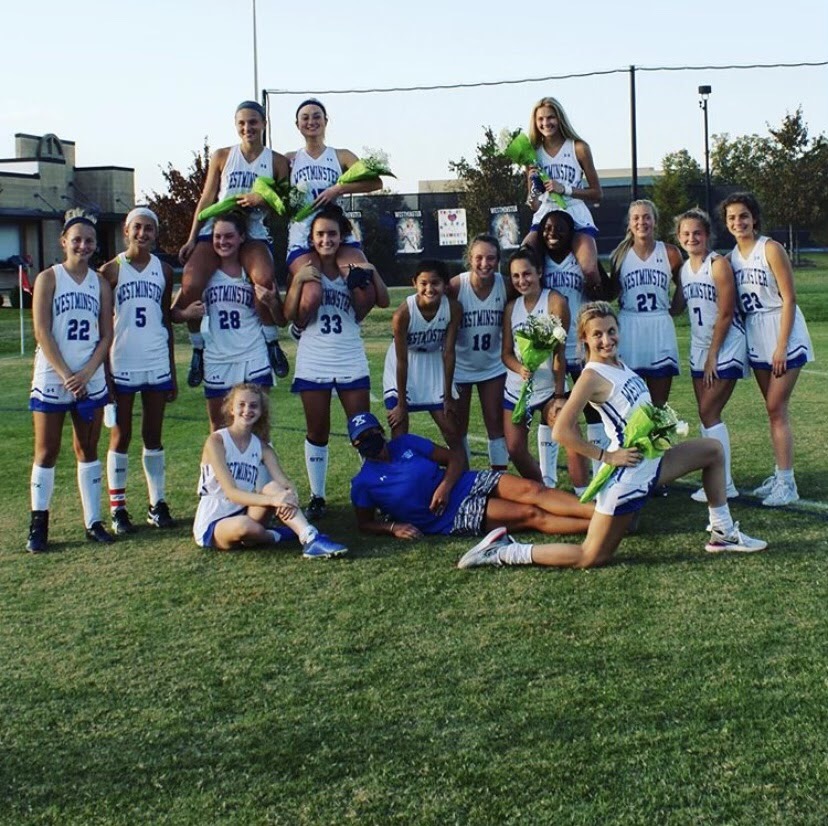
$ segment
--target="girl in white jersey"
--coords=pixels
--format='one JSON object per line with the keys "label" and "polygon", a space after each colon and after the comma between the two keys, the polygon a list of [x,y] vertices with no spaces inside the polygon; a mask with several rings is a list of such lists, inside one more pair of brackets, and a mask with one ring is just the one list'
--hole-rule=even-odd
{"label": "girl in white jersey", "polygon": [[[592,157],[589,145],[581,139],[572,126],[561,104],[554,97],[544,97],[533,106],[530,119],[528,136],[531,143],[536,149],[538,164],[526,170],[529,192],[528,203],[534,211],[531,231],[523,242],[538,249],[538,225],[545,214],[556,207],[552,197],[553,192],[564,199],[566,211],[573,217],[576,233],[573,242],[573,251],[582,269],[589,291],[594,292],[600,288],[596,239],[598,232],[587,204],[601,202],[602,190]],[[537,174],[539,168],[550,178],[538,188],[540,180]]]}
{"label": "girl in white jersey", "polygon": [[[663,485],[691,471],[701,469],[704,487],[707,493],[711,535],[705,547],[711,553],[731,551],[751,552],[764,549],[768,543],[744,535],[733,521],[726,498],[723,452],[717,440],[704,438],[685,441],[670,449],[659,459],[644,459],[636,448],[626,449],[621,442],[625,425],[635,410],[651,400],[645,382],[619,359],[618,353],[619,327],[615,312],[607,302],[593,302],[582,306],[577,325],[578,335],[587,355],[585,367],[562,411],[558,414],[553,431],[555,438],[567,447],[608,464],[616,469],[598,496],[585,541],[579,545],[558,543],[537,545],[517,543],[501,528],[495,529],[459,561],[460,568],[484,565],[537,564],[547,566],[581,568],[595,567],[608,563],[654,485]],[[581,438],[578,420],[586,404],[592,404],[602,417],[610,442],[609,449],[600,449]]]}
{"label": "girl in white jersey", "polygon": [[[199,502],[193,528],[194,537],[201,547],[214,547],[222,550],[278,543],[282,537],[281,531],[265,529],[264,525],[274,514],[298,536],[306,558],[329,558],[346,554],[347,548],[321,534],[310,524],[299,508],[295,486],[286,477],[272,448],[268,443],[270,429],[268,399],[263,388],[254,384],[239,384],[232,388],[224,401],[222,413],[224,426],[209,436],[202,452],[200,481],[198,486]],[[259,475],[265,469],[271,478],[257,491]]]}
{"label": "girl in white jersey", "polygon": [[[370,410],[370,374],[359,323],[361,318],[356,309],[354,295],[361,287],[350,289],[347,282],[348,267],[339,263],[338,254],[343,239],[351,230],[350,224],[338,206],[328,205],[312,219],[311,236],[314,249],[310,263],[301,269],[291,283],[285,301],[285,315],[292,320],[296,318],[305,284],[317,284],[321,296],[318,311],[308,323],[298,343],[292,392],[300,394],[306,418],[305,459],[312,497],[306,510],[311,519],[318,519],[326,510],[326,487],[331,396],[335,389],[348,418]],[[373,265],[366,264],[378,307],[387,307],[389,303],[388,289]]]}
{"label": "girl in white jersey", "polygon": [[386,354],[383,376],[384,399],[392,438],[408,433],[408,413],[427,410],[437,424],[447,445],[452,449],[460,447],[459,427],[456,414],[455,361],[455,347],[462,311],[459,302],[445,295],[449,277],[444,262],[433,260],[423,260],[418,263],[412,282],[416,292],[402,303],[393,315],[393,340]]}
{"label": "girl in white jersey", "polygon": [[[739,494],[732,480],[729,431],[722,420],[722,413],[733,392],[737,380],[747,376],[747,356],[744,326],[736,308],[736,293],[733,272],[727,259],[710,250],[711,230],[710,219],[704,211],[694,207],[678,216],[674,222],[675,234],[688,257],[680,272],[681,290],[677,295],[676,310],[687,308],[691,333],[690,356],[692,383],[698,407],[702,435],[720,441],[724,452],[727,494],[728,498],[735,498]],[[705,490],[701,488],[691,496],[695,501],[706,502]]]}
{"label": "girl in white jersey", "polygon": [[101,467],[97,452],[104,406],[109,401],[103,365],[112,339],[112,295],[109,286],[88,264],[97,244],[95,225],[88,217],[74,216],[65,223],[60,238],[66,260],[41,272],[35,280],[32,313],[37,347],[29,406],[33,414],[34,436],[34,459],[31,477],[31,522],[26,549],[33,553],[47,551],[49,510],[55,482],[55,467],[60,448],[64,420],[67,412],[72,416],[73,444],[77,461],[77,476],[87,537],[90,541],[109,543],[114,539],[105,529],[100,519]]}
{"label": "girl in white jersey", "polygon": [[[296,126],[306,143],[298,151],[286,153],[290,167],[290,181],[292,185],[307,187],[307,195],[318,209],[336,203],[344,195],[369,193],[382,187],[381,180],[374,180],[343,184],[337,183],[339,176],[359,160],[354,153],[347,149],[330,147],[325,144],[328,117],[324,104],[311,97],[298,105],[296,112]],[[310,231],[313,214],[303,221],[290,223],[288,230],[288,286],[302,267],[311,262],[313,247]],[[291,333],[299,335],[318,307],[320,295],[314,282],[309,282],[300,299],[300,305]],[[367,261],[354,234],[350,232],[342,239],[337,264],[361,266]],[[364,316],[376,300],[369,286],[354,296],[360,306],[359,312]]]}
{"label": "girl in white jersey", "polygon": [[466,259],[469,270],[451,279],[447,294],[457,299],[462,307],[462,318],[456,345],[455,379],[459,396],[457,403],[458,425],[469,462],[471,458],[468,439],[472,392],[476,385],[488,441],[488,458],[492,470],[506,470],[509,460],[504,437],[502,403],[506,370],[501,358],[503,315],[509,295],[509,283],[499,271],[500,247],[496,238],[486,233],[474,237],[468,247]]}
{"label": "girl in white jersey", "polygon": [[[263,107],[255,101],[244,101],[236,108],[235,124],[240,140],[240,145],[220,148],[211,156],[202,193],[195,210],[189,238],[178,254],[183,267],[181,292],[176,300],[176,312],[184,311],[191,303],[200,301],[206,282],[220,265],[212,244],[212,219],[202,223],[197,216],[201,211],[226,197],[235,196],[239,208],[244,210],[247,220],[245,245],[241,253],[242,262],[253,283],[276,293],[274,308],[257,301],[256,309],[261,321],[272,369],[277,376],[285,377],[289,370],[287,360],[277,341],[277,327],[285,324],[278,292],[274,280],[274,265],[269,233],[265,223],[267,205],[261,195],[249,191],[257,177],[263,176],[281,180],[289,176],[286,157],[264,146],[265,114]],[[193,388],[203,381],[203,357],[204,339],[197,321],[187,321],[194,350],[187,382]],[[184,316],[176,315],[174,321],[185,320]]]}
{"label": "girl in white jersey", "polygon": [[[566,330],[569,325],[569,312],[564,297],[556,291],[543,288],[537,259],[530,248],[521,248],[510,257],[509,266],[511,280],[518,297],[507,304],[503,320],[502,359],[507,371],[503,402],[503,418],[505,437],[509,456],[521,476],[543,483],[548,487],[555,487],[557,470],[550,470],[557,460],[557,447],[552,439],[551,426],[564,403],[566,387],[566,366],[565,355],[560,349],[533,374],[521,363],[513,335],[524,326],[530,316],[557,315]],[[511,419],[524,382],[531,377],[534,385],[527,407],[527,420],[516,424]],[[539,410],[543,413],[537,436],[539,459],[535,460],[528,448],[528,434],[534,412]]]}
{"label": "girl in white jersey", "polygon": [[[205,371],[204,392],[212,431],[218,429],[225,418],[222,409],[224,397],[234,385],[247,381],[270,389],[273,383],[265,342],[261,334],[261,323],[254,307],[256,291],[265,292],[259,285],[253,285],[241,262],[240,251],[245,241],[245,220],[242,214],[231,212],[217,218],[213,226],[213,247],[220,264],[208,282],[204,292],[206,328],[204,360]],[[268,292],[272,300],[274,291]]]}
{"label": "girl in white jersey", "polygon": [[628,366],[645,379],[654,404],[663,406],[668,400],[673,377],[679,374],[677,340],[672,315],[680,312],[670,304],[680,299],[670,295],[671,281],[676,293],[680,292],[679,274],[683,261],[679,251],[674,245],[655,240],[659,214],[653,202],[643,199],[631,202],[627,214],[627,230],[624,238],[611,255],[612,277],[620,280],[619,322],[624,335],[620,347],[620,356]]}
{"label": "girl in white jersey", "polygon": [[775,471],[754,492],[765,506],[776,507],[793,503],[799,498],[793,471],[793,437],[789,416],[789,401],[802,366],[813,359],[813,351],[806,322],[797,304],[791,263],[783,247],[775,241],[760,234],[760,206],[750,193],[737,193],[727,198],[720,207],[723,222],[736,240],[736,246],[729,257],[734,272],[739,305],[745,317],[749,361],[765,402],[776,464]]}
{"label": "girl in white jersey", "polygon": [[127,249],[102,267],[101,274],[113,290],[115,319],[113,341],[109,356],[110,373],[114,387],[116,410],[116,424],[111,430],[107,462],[107,472],[112,530],[117,534],[128,534],[135,530],[126,508],[126,493],[128,466],[128,451],[132,435],[132,419],[135,396],[140,392],[142,405],[142,462],[149,495],[147,522],[154,527],[170,528],[174,523],[165,500],[165,457],[162,442],[162,426],[166,402],[175,400],[177,388],[170,314],[173,275],[171,267],[152,254],[158,231],[158,218],[147,207],[136,207],[127,216],[124,228]]}

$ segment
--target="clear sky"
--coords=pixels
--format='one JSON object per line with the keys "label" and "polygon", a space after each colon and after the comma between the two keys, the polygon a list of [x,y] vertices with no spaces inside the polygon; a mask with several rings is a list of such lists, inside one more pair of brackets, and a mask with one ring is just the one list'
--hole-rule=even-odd
{"label": "clear sky", "polygon": [[[422,0],[416,3],[288,3],[257,0],[259,87],[300,91],[480,82],[638,67],[808,62],[828,60],[828,5],[821,0],[744,0],[740,3],[596,0],[544,4]],[[0,86],[0,157],[13,157],[15,132],[46,133],[76,141],[78,165],[115,165],[135,167],[137,195],[162,187],[160,165],[187,166],[206,136],[212,148],[234,143],[233,114],[238,101],[254,96],[251,0],[145,0],[138,2],[36,0],[3,5],[3,80]],[[630,167],[629,75],[616,75],[471,90],[322,96],[330,117],[328,143],[361,153],[364,146],[384,148],[399,179],[393,189],[415,192],[418,179],[450,177],[447,161],[472,156],[484,125],[525,129],[533,101],[549,93],[562,101],[576,130],[591,145],[597,168]],[[659,166],[665,154],[685,147],[703,164],[703,125],[696,88],[703,83],[713,87],[709,105],[710,133],[763,134],[801,103],[812,135],[828,131],[828,67],[727,71],[639,72],[637,78],[639,166]],[[278,150],[296,149],[300,142],[293,121],[298,95],[273,98],[273,145]]]}

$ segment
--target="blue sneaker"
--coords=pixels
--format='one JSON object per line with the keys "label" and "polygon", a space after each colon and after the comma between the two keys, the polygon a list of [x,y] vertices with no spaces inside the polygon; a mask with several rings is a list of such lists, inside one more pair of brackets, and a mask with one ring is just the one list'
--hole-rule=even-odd
{"label": "blue sneaker", "polygon": [[346,546],[332,540],[326,535],[319,533],[314,538],[304,545],[302,554],[304,558],[311,559],[325,559],[337,557],[345,555],[349,550]]}

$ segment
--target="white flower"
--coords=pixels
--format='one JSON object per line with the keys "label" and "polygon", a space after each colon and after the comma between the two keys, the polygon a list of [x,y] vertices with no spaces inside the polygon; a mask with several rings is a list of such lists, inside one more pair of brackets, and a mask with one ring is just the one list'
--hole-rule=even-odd
{"label": "white flower", "polygon": [[675,431],[678,436],[683,438],[688,436],[689,432],[689,426],[687,422],[679,419],[675,426]]}
{"label": "white flower", "polygon": [[512,133],[509,129],[504,127],[504,128],[500,130],[497,140],[497,145],[498,149],[501,154],[505,153],[505,152],[512,140]]}
{"label": "white flower", "polygon": [[366,165],[387,168],[389,167],[389,158],[388,153],[380,149],[373,149],[364,146],[362,158],[366,163]]}
{"label": "white flower", "polygon": [[301,181],[296,184],[295,188],[301,193],[306,194],[309,190],[309,181]]}

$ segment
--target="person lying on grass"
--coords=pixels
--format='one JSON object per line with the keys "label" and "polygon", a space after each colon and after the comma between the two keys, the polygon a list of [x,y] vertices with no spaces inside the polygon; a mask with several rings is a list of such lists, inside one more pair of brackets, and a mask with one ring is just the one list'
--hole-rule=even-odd
{"label": "person lying on grass", "polygon": [[[635,415],[652,409],[651,397],[645,381],[623,363],[618,357],[619,329],[615,310],[607,302],[592,302],[582,306],[578,315],[577,334],[586,354],[586,364],[567,402],[554,421],[553,438],[567,448],[612,467],[607,483],[598,489],[595,512],[583,543],[530,545],[516,542],[499,526],[460,559],[457,567],[466,568],[483,565],[530,564],[559,567],[588,568],[606,564],[613,556],[635,515],[643,506],[654,487],[666,484],[694,470],[700,470],[707,499],[711,535],[705,547],[711,553],[732,551],[751,552],[764,550],[768,543],[745,535],[733,520],[727,502],[723,450],[720,442],[710,438],[688,440],[648,459],[635,444],[625,447],[625,428]],[[601,415],[609,442],[607,450],[581,438],[578,420],[586,404],[591,404]]]}
{"label": "person lying on grass", "polygon": [[[541,483],[499,471],[464,471],[465,455],[463,448],[451,450],[422,437],[408,434],[387,441],[379,421],[370,413],[359,413],[348,421],[350,441],[364,459],[363,467],[351,482],[351,496],[359,529],[366,533],[413,540],[428,534],[481,535],[497,526],[510,530],[525,530],[549,534],[576,534],[586,532],[594,509],[593,504],[581,504],[573,494],[544,487]],[[388,522],[378,518],[378,511],[388,516]]]}

